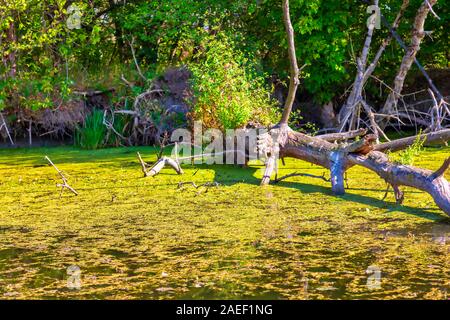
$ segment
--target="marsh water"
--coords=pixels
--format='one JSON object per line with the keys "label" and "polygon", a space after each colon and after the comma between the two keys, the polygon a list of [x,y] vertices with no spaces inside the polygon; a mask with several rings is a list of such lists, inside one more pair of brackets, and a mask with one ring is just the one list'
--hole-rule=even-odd
{"label": "marsh water", "polygon": [[[125,148],[85,151],[67,147],[0,150],[0,299],[71,299],[240,299],[448,299],[450,280],[450,219],[436,207],[430,196],[417,190],[406,188],[404,205],[396,205],[392,193],[383,201],[386,185],[378,176],[362,168],[353,168],[349,171],[347,195],[334,197],[327,182],[307,177],[295,177],[275,185],[262,188],[258,184],[262,174],[261,165],[256,163],[247,168],[229,166],[185,165],[185,174],[179,176],[167,169],[154,178],[143,178],[136,157],[137,150],[150,162],[156,159],[156,150],[149,148]],[[435,170],[450,153],[450,148],[432,148],[423,152],[414,165]],[[65,172],[72,186],[80,193],[78,197],[64,191],[62,198],[55,184],[60,182],[57,172],[46,164],[43,155],[48,155],[57,166]],[[295,171],[320,175],[326,170],[298,160],[290,160],[279,169],[283,175]],[[216,181],[220,186],[195,188],[189,185],[179,188],[177,183],[189,181],[197,183]]]}

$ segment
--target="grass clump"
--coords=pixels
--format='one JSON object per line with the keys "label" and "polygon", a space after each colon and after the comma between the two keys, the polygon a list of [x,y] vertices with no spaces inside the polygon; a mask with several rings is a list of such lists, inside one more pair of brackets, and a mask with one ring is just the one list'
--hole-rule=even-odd
{"label": "grass clump", "polygon": [[106,133],[106,129],[103,123],[103,112],[99,110],[93,110],[86,118],[83,126],[76,129],[74,142],[75,146],[85,149],[97,149],[103,147],[104,145]]}

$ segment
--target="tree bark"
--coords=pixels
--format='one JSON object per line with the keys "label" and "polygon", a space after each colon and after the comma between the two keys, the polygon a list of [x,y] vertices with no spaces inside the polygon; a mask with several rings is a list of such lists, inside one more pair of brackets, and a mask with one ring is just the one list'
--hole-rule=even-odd
{"label": "tree bark", "polygon": [[289,116],[291,112],[294,101],[299,83],[299,70],[295,51],[294,32],[290,18],[289,5],[289,0],[283,0],[283,17],[288,39],[288,52],[290,64],[290,82],[288,96],[286,100],[284,110],[280,121],[280,125],[288,123]]}

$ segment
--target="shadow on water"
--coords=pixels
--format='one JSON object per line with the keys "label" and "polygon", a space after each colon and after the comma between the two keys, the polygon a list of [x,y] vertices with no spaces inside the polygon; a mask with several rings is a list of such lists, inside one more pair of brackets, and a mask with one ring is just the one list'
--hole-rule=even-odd
{"label": "shadow on water", "polygon": [[[313,184],[298,182],[281,181],[275,185],[280,187],[294,189],[306,194],[311,193],[320,193],[340,199],[378,208],[381,209],[385,209],[398,211],[434,221],[439,221],[445,219],[435,211],[404,205],[399,205],[394,202],[390,202],[372,197],[348,191],[373,191],[384,192],[384,190],[380,190],[368,188],[350,188],[346,189],[346,194],[342,196],[335,196],[331,191],[331,186],[329,187]],[[256,178],[255,175],[256,171],[262,168],[230,166],[233,168],[226,171],[221,168],[206,166],[204,168],[213,169],[215,174],[215,181],[227,186],[231,186],[237,183],[245,183],[255,185],[260,185],[260,179]],[[227,180],[231,175],[232,177],[235,170],[239,170],[239,175],[243,178],[239,180]],[[421,193],[418,191],[410,191],[407,193]],[[231,173],[227,173],[227,171],[231,171]]]}
{"label": "shadow on water", "polygon": [[[389,202],[359,194],[346,192],[346,194],[342,196],[337,196],[333,195],[330,188],[317,185],[308,184],[297,182],[280,182],[278,185],[299,190],[304,193],[321,193],[336,197],[336,198],[378,208],[383,209],[395,210],[420,217],[429,219],[435,221],[441,220],[444,218],[435,212],[421,208],[419,208],[403,205],[399,205],[393,202]],[[370,189],[359,188],[357,189],[350,189],[353,190],[370,191]]]}

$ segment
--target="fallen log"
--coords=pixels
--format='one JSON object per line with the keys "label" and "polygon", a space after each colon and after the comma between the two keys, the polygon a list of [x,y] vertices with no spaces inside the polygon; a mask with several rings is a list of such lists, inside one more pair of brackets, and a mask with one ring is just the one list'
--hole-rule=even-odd
{"label": "fallen log", "polygon": [[[269,130],[270,136],[276,137],[276,142],[265,136],[266,146],[259,149],[265,152],[261,155],[266,158],[266,169],[260,185],[268,185],[278,157],[271,155],[277,153],[283,158],[290,157],[316,164],[330,170],[332,191],[337,195],[345,194],[344,181],[344,174],[351,166],[360,165],[374,172],[392,186],[398,203],[403,202],[403,195],[398,186],[408,186],[421,190],[430,194],[439,208],[450,216],[450,185],[443,175],[450,165],[450,157],[436,172],[402,164],[391,162],[387,156],[377,149],[388,150],[394,149],[399,150],[406,148],[416,140],[417,136],[394,141],[384,144],[374,145],[375,141],[374,136],[368,135],[359,140],[348,145],[336,145],[317,137],[313,137],[294,131],[287,126],[279,126]],[[446,132],[438,132],[427,135],[428,141],[449,141],[447,130],[442,130]],[[276,148],[270,147],[278,144]]]}
{"label": "fallen log", "polygon": [[439,208],[450,216],[450,183],[443,177],[450,164],[450,157],[444,161],[443,165],[439,169],[434,172],[430,170],[418,168],[411,166],[393,163],[389,161],[388,157],[382,152],[374,151],[365,156],[356,154],[348,156],[349,164],[360,165],[376,173],[394,188],[397,202],[400,203],[403,199],[403,194],[399,191],[398,187],[403,185],[415,188],[421,190],[430,194]]}
{"label": "fallen log", "polygon": [[[337,195],[345,193],[344,184],[344,174],[351,166],[360,165],[376,173],[393,187],[397,202],[402,203],[404,195],[398,187],[402,185],[419,189],[430,194],[439,208],[450,216],[450,184],[444,177],[444,173],[450,165],[450,160],[446,160],[442,166],[435,172],[391,162],[381,151],[396,151],[404,149],[413,144],[417,137],[406,138],[375,145],[376,136],[366,136],[362,139],[349,144],[342,144],[330,143],[327,138],[313,137],[294,131],[287,125],[292,106],[293,99],[287,99],[281,121],[267,133],[258,138],[258,151],[261,157],[266,158],[266,168],[261,182],[262,186],[268,184],[273,171],[276,167],[278,157],[291,157],[303,160],[330,169],[332,192]],[[287,34],[289,58],[291,65],[291,78],[289,94],[297,89],[298,82],[298,72],[295,51],[293,30],[289,16],[289,0],[283,0],[283,16]],[[447,143],[450,138],[450,130],[443,130],[422,136],[426,143],[435,142]],[[343,137],[350,135],[349,133],[341,135]]]}

